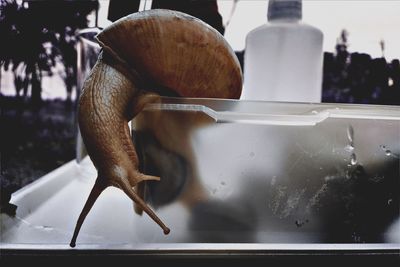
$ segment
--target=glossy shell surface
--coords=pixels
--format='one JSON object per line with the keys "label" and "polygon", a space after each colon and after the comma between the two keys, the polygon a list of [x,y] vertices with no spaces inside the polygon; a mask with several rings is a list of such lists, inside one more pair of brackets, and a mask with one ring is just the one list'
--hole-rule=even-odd
{"label": "glossy shell surface", "polygon": [[149,81],[156,85],[170,89],[180,96],[189,97],[232,98],[240,98],[242,86],[242,75],[240,65],[236,56],[222,35],[209,25],[198,19],[180,12],[168,10],[157,9],[144,12],[138,12],[122,18],[103,30],[97,37],[99,42],[103,49],[116,57],[138,73],[142,79]]}

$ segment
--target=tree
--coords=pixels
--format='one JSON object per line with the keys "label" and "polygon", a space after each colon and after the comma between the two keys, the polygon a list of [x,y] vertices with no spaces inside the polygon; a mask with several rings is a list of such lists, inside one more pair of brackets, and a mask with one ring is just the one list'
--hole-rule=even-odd
{"label": "tree", "polygon": [[87,15],[98,8],[98,2],[93,0],[89,1],[76,1],[54,0],[32,1],[0,0],[0,36],[2,36],[2,46],[0,50],[0,65],[5,67],[6,71],[11,66],[14,73],[17,95],[19,95],[22,88],[26,97],[27,86],[31,85],[31,99],[33,103],[37,104],[41,102],[41,90],[42,92],[41,80],[43,74],[52,75],[52,70],[58,59],[65,65],[65,72],[64,76],[66,80],[67,88],[70,88],[76,75],[76,52],[74,48],[76,43],[75,33],[77,29],[83,28],[87,28]]}

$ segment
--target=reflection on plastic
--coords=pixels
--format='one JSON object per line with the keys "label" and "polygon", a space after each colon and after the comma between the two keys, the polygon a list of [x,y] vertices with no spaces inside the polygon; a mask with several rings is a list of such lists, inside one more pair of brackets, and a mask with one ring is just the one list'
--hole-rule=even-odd
{"label": "reflection on plastic", "polygon": [[[313,105],[219,100],[162,98],[161,106],[146,108],[133,124],[133,132],[142,172],[161,176],[161,182],[147,183],[144,187],[146,199],[171,228],[171,234],[165,237],[148,216],[139,216],[134,213],[131,200],[118,189],[107,189],[94,207],[90,216],[83,227],[78,248],[117,249],[163,248],[171,246],[186,248],[195,243],[195,248],[209,248],[210,243],[224,243],[220,249],[236,244],[250,243],[277,248],[281,244],[313,244],[343,243],[336,247],[342,248],[344,243],[366,245],[382,245],[398,248],[400,237],[399,195],[400,181],[400,107],[338,105]],[[13,194],[12,203],[18,206],[16,218],[1,218],[1,241],[3,246],[25,248],[32,246],[52,247],[59,245],[64,249],[69,249],[68,245],[74,225],[72,218],[77,216],[95,180],[96,171],[87,156],[79,165],[73,161],[50,173],[34,183]],[[295,121],[298,116],[314,116],[322,113],[327,115],[324,120],[312,125],[257,123],[262,119],[278,116],[285,121]],[[213,113],[214,118],[197,108],[186,108],[190,105],[204,106]],[[242,124],[243,116],[249,120]]]}
{"label": "reflection on plastic", "polygon": [[[235,117],[234,112],[217,112],[191,106],[175,106],[167,104],[147,108],[136,121],[135,135],[143,172],[162,177],[161,182],[152,182],[146,184],[146,201],[160,209],[177,202],[186,208],[189,215],[185,240],[192,242],[302,242],[376,243],[385,242],[385,233],[399,215],[399,159],[388,159],[382,148],[383,143],[400,152],[399,133],[399,121],[359,119],[355,111],[343,110],[342,114],[354,114],[356,118],[327,118],[314,125],[244,123],[239,119],[230,123],[220,120],[221,116]],[[174,220],[169,223],[173,230]],[[249,118],[255,114],[246,113]],[[376,181],[377,176],[383,177]],[[175,213],[177,221],[179,214]],[[388,198],[391,204],[387,205]]]}

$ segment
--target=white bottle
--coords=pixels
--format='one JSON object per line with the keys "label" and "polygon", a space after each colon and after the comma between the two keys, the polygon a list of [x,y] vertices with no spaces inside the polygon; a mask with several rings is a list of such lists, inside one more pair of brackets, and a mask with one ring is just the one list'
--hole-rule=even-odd
{"label": "white bottle", "polygon": [[244,62],[244,87],[241,99],[248,100],[282,101],[289,102],[321,102],[323,57],[323,34],[319,29],[301,22],[302,14],[302,4],[301,0],[270,0],[268,8],[268,23],[253,30],[247,35]]}

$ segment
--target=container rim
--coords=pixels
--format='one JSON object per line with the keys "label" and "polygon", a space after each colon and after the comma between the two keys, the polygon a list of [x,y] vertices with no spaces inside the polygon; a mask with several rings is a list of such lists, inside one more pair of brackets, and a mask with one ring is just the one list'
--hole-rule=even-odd
{"label": "container rim", "polygon": [[400,120],[400,107],[396,106],[353,104],[308,103],[253,101],[243,100],[196,98],[161,97],[159,103],[147,104],[144,109],[146,111],[163,110],[161,111],[177,111],[202,112],[211,118],[216,122],[228,122],[261,124],[265,124],[302,126],[306,125],[313,126],[329,118],[363,119],[384,120]]}

